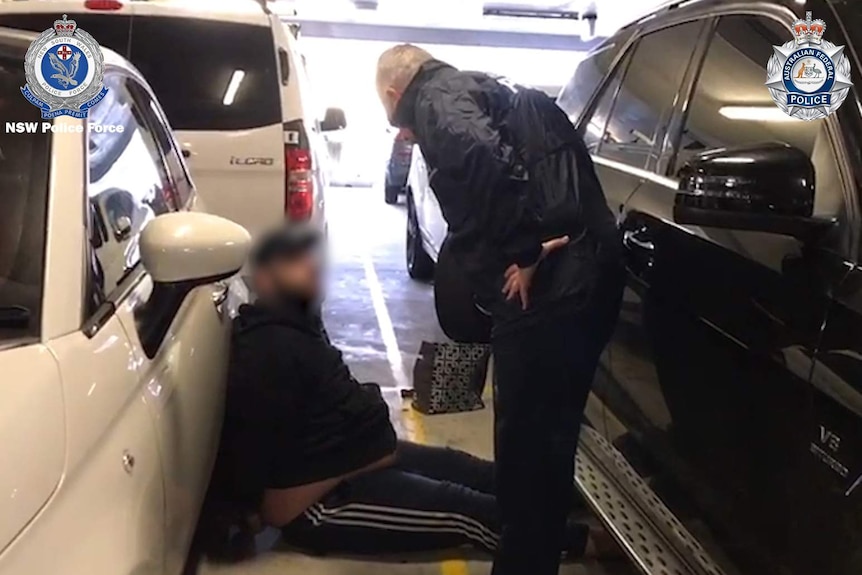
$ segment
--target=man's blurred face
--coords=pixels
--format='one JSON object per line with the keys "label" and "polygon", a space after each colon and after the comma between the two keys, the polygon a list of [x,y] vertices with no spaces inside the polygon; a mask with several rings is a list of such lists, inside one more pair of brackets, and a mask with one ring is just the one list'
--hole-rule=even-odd
{"label": "man's blurred face", "polygon": [[323,297],[323,262],[318,250],[309,250],[301,254],[289,258],[285,257],[275,259],[258,270],[256,276],[257,290],[262,297],[293,297],[308,301],[320,301]]}

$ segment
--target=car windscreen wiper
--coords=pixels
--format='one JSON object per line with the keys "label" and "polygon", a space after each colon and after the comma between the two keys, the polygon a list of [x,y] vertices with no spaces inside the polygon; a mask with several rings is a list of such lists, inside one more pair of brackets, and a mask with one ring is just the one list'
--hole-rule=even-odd
{"label": "car windscreen wiper", "polygon": [[13,329],[25,329],[29,326],[32,313],[28,308],[21,306],[14,305],[10,306],[0,306],[0,328]]}

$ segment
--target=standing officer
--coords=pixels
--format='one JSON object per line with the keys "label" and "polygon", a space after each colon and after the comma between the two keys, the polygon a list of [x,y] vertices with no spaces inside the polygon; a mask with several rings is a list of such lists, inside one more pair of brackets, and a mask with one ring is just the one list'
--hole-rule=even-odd
{"label": "standing officer", "polygon": [[495,455],[497,490],[503,521],[502,537],[495,560],[493,575],[552,575],[558,571],[568,505],[560,504],[571,496],[575,452],[585,403],[600,355],[611,334],[618,315],[623,283],[620,236],[582,139],[554,101],[538,91],[513,86],[484,74],[463,72],[433,58],[428,52],[412,45],[399,45],[384,52],[378,62],[377,89],[391,124],[411,134],[420,147],[431,172],[430,181],[449,227],[448,240],[453,258],[467,276],[478,301],[493,317],[492,344],[495,361]]}

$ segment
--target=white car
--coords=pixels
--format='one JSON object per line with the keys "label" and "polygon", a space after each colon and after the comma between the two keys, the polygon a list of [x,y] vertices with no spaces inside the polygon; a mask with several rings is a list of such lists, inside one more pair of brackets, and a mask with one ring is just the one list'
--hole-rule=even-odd
{"label": "white car", "polygon": [[254,0],[233,0],[229,2],[202,2],[198,0],[62,0],[49,2],[26,1],[0,2],[0,25],[38,32],[51,28],[53,21],[65,13],[100,43],[127,58],[145,75],[162,103],[209,210],[240,223],[254,235],[283,222],[308,222],[325,230],[326,146],[322,131],[344,128],[344,112],[331,108],[321,120],[317,117],[303,59],[290,27]]}
{"label": "white car", "polygon": [[448,227],[435,194],[429,183],[429,170],[418,144],[413,149],[410,169],[405,192],[407,207],[406,241],[405,250],[407,271],[411,278],[424,281],[433,279],[436,311],[439,324],[448,337],[458,342],[483,343],[490,341],[491,320],[489,316],[478,307],[468,282],[447,248]]}
{"label": "white car", "polygon": [[407,206],[407,232],[405,249],[407,270],[411,278],[421,280],[429,280],[433,278],[437,260],[449,228],[444,218],[438,201],[429,183],[428,167],[418,145],[414,145],[405,193]]}
{"label": "white car", "polygon": [[[178,575],[182,569],[212,471],[223,413],[232,312],[248,295],[236,273],[243,265],[250,240],[249,232],[234,222],[202,212],[202,206],[161,108],[144,78],[118,55],[105,49],[107,97],[92,109],[89,121],[63,116],[47,122],[52,129],[44,132],[39,110],[23,97],[25,51],[36,36],[0,28],[0,105],[5,129],[0,134],[0,468],[0,575],[33,574]],[[91,131],[98,125],[123,126],[123,134]]]}

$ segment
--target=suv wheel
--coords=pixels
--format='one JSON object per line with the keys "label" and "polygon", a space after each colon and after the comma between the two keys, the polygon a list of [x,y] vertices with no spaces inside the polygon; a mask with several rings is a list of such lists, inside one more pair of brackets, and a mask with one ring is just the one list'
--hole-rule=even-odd
{"label": "suv wheel", "polygon": [[447,239],[441,247],[436,267],[434,288],[436,312],[440,326],[446,335],[454,341],[462,343],[490,343],[491,327],[491,318],[476,307],[474,295],[465,277],[449,252]]}
{"label": "suv wheel", "polygon": [[429,280],[434,277],[435,269],[435,263],[427,253],[424,248],[419,227],[415,206],[409,187],[406,193],[407,210],[406,243],[405,249],[407,270],[410,277],[419,280]]}
{"label": "suv wheel", "polygon": [[391,205],[397,204],[399,195],[401,191],[399,187],[386,184],[385,187],[385,203]]}

